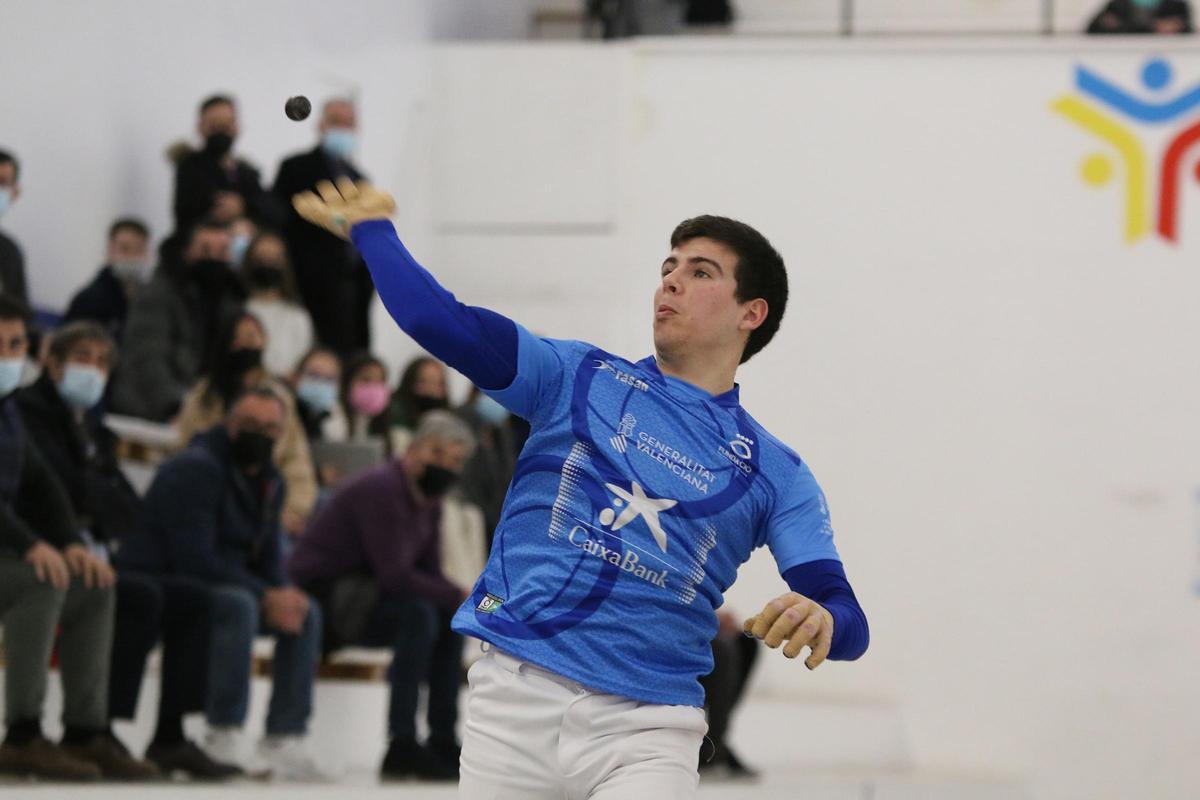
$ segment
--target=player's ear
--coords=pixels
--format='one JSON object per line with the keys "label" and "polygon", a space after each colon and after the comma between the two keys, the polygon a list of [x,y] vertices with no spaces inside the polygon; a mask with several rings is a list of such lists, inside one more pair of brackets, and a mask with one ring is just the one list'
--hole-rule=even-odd
{"label": "player's ear", "polygon": [[752,331],[760,327],[765,321],[769,312],[767,301],[761,297],[742,304],[743,313],[738,326],[738,330]]}

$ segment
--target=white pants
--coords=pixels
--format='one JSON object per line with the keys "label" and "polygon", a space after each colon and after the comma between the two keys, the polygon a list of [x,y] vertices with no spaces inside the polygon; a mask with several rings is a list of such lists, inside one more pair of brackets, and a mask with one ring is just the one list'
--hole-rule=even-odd
{"label": "white pants", "polygon": [[696,795],[698,752],[707,727],[702,708],[644,703],[590,690],[580,684],[489,647],[487,653],[468,670],[469,690],[461,764],[460,799],[471,800],[684,800]]}

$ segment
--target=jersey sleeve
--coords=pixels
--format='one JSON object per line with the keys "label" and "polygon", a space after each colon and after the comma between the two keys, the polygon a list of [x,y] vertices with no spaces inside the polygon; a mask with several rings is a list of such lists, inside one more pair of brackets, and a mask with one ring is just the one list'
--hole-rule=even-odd
{"label": "jersey sleeve", "polygon": [[833,540],[833,531],[827,504],[823,493],[808,468],[801,463],[791,484],[779,496],[767,524],[766,542],[774,557],[781,574],[795,566],[809,562],[825,559],[841,561]]}
{"label": "jersey sleeve", "polygon": [[520,325],[514,323],[517,337],[517,370],[510,384],[499,390],[485,390],[486,393],[514,414],[532,421],[540,409],[556,397],[573,359],[574,342],[539,338]]}

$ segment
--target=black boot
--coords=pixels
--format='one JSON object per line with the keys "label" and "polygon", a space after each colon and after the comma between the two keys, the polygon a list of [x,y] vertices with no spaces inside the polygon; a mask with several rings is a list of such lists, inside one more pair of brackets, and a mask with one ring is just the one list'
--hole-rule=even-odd
{"label": "black boot", "polygon": [[223,781],[241,775],[243,771],[237,766],[216,761],[209,757],[204,751],[191,741],[184,740],[170,743],[156,741],[150,745],[146,752],[146,759],[155,763],[164,775],[169,775],[174,772],[182,772],[195,781]]}
{"label": "black boot", "polygon": [[458,778],[457,762],[452,769],[430,750],[422,746],[412,739],[398,737],[391,740],[380,770],[381,780],[402,780],[411,778],[435,781],[452,781]]}

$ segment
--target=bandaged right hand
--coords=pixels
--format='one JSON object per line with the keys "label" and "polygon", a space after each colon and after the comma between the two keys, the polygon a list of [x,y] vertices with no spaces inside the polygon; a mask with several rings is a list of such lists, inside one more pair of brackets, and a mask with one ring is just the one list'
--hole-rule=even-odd
{"label": "bandaged right hand", "polygon": [[390,194],[377,189],[364,180],[356,184],[347,177],[337,178],[336,186],[327,180],[316,183],[317,192],[307,191],[294,196],[292,202],[295,209],[302,218],[343,238],[349,238],[350,229],[357,223],[368,220],[390,218],[397,208],[394,199]]}

